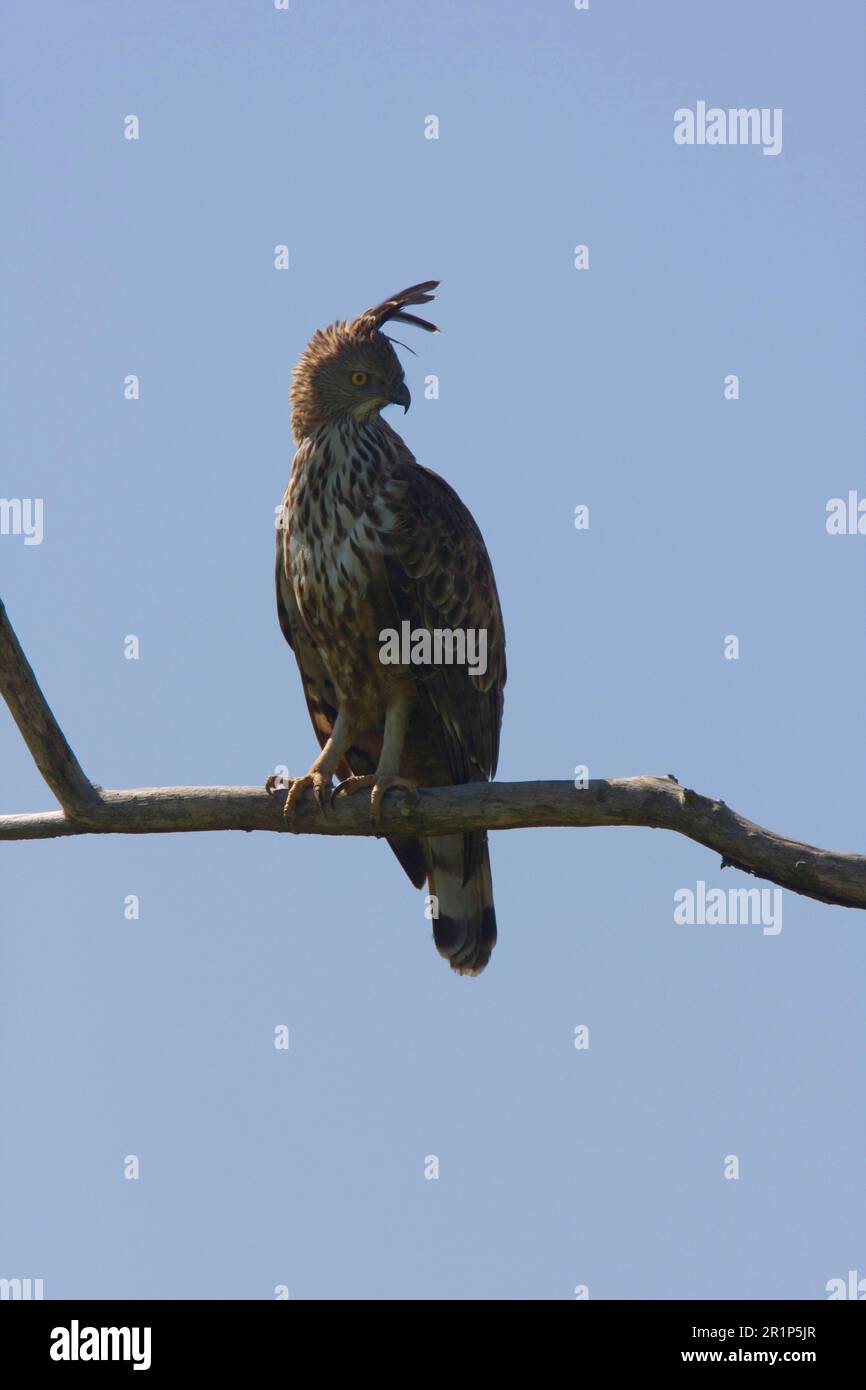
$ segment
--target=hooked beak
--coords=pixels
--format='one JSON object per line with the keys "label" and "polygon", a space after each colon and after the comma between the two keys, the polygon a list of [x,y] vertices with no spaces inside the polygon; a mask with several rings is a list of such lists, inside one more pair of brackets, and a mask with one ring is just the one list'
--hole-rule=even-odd
{"label": "hooked beak", "polygon": [[399,384],[394,390],[390,399],[391,403],[395,403],[404,407],[404,413],[407,412],[411,403],[411,395],[404,381]]}

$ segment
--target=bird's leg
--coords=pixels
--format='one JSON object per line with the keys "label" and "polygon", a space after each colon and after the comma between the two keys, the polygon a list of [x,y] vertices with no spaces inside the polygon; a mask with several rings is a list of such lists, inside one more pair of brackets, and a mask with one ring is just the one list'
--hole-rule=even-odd
{"label": "bird's leg", "polygon": [[375,826],[379,823],[383,798],[388,791],[394,789],[404,790],[417,798],[417,786],[399,776],[404,741],[409,722],[410,700],[401,692],[389,704],[386,711],[382,747],[375,775],[351,777],[337,786],[334,792],[334,797],[340,794],[351,795],[363,789],[371,788],[371,820]]}
{"label": "bird's leg", "polygon": [[[290,821],[294,819],[296,807],[303,794],[308,788],[312,789],[320,810],[324,810],[325,803],[330,800],[333,775],[351,741],[351,736],[347,720],[342,712],[338,712],[330,737],[307,773],[300,777],[291,779],[284,807],[284,814]],[[275,790],[274,779],[269,778],[265,788],[270,791]]]}

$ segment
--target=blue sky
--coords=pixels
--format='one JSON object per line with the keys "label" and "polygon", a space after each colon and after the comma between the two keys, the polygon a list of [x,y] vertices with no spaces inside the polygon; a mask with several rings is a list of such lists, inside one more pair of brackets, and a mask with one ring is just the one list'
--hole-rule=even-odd
{"label": "blue sky", "polygon": [[[435,339],[404,330],[413,410],[395,422],[418,458],[454,484],[482,527],[500,585],[510,661],[499,775],[506,780],[669,773],[781,833],[840,850],[863,851],[864,536],[828,536],[826,502],[866,486],[862,464],[863,252],[862,11],[801,3],[569,3],[293,0],[287,14],[263,0],[25,5],[5,6],[2,179],[6,193],[1,496],[45,499],[42,545],[0,535],[0,591],[41,683],[89,775],[106,786],[262,782],[278,762],[304,772],[316,751],[293,662],[277,628],[272,588],[273,520],[292,458],[287,392],[292,366],[312,330],[420,279],[442,277]],[[698,844],[644,828],[500,832],[491,842],[500,942],[484,977],[458,980],[434,953],[422,903],[382,844],[253,834],[89,839],[3,845],[0,948],[0,1277],[42,1277],[46,1297],[270,1297],[280,1284],[295,1298],[570,1299],[580,1284],[595,1298],[823,1297],[827,1280],[866,1269],[862,1193],[866,928],[861,914],[784,894],[783,931],[674,923],[678,888],[752,886]],[[674,111],[697,104],[783,109],[783,151],[674,144]],[[4,707],[0,714],[0,811],[53,805]],[[290,270],[273,269],[274,245],[290,246]],[[576,504],[590,506],[590,530],[573,528]],[[139,115],[140,140],[122,138],[127,114]],[[140,376],[140,400],[123,399],[127,374]],[[440,399],[423,399],[427,374],[440,376]],[[573,269],[576,244],[589,246],[590,269]],[[127,1154],[139,1156],[140,1180],[123,1179]],[[124,660],[126,635],[140,638],[140,660]],[[740,659],[723,658],[726,635],[739,636]],[[272,1045],[279,1024],[291,1030],[288,1053]],[[575,1026],[590,1028],[589,1050],[574,1049]],[[739,401],[722,395],[729,373],[740,378]],[[427,115],[439,116],[440,139],[423,138]]]}

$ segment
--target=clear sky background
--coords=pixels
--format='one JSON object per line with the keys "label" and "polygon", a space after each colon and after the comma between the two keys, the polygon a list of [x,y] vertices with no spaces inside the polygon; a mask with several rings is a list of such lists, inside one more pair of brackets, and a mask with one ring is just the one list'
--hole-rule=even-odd
{"label": "clear sky background", "polygon": [[[482,527],[500,585],[510,660],[499,776],[506,780],[669,773],[778,832],[839,850],[864,851],[864,537],[826,534],[827,500],[866,487],[862,458],[863,290],[862,6],[789,0],[641,3],[493,0],[292,0],[288,14],[264,0],[17,2],[5,5],[2,496],[44,498],[44,543],[0,536],[0,592],[47,695],[89,775],[106,786],[261,783],[278,762],[302,773],[316,752],[292,658],[277,628],[273,594],[273,518],[293,457],[287,394],[292,366],[313,330],[425,277],[442,277],[435,339],[404,329],[413,410],[392,420],[418,457],[455,485]],[[675,925],[673,893],[686,886],[756,886],[699,845],[659,830],[510,830],[491,840],[500,943],[482,979],[457,979],[435,953],[422,902],[384,845],[368,840],[221,834],[12,843],[0,846],[0,1276],[43,1278],[45,1296],[269,1298],[280,1283],[296,1298],[569,1299],[582,1283],[594,1298],[824,1297],[826,1281],[866,1267],[863,1219],[866,917],[784,893],[783,928]],[[698,102],[783,109],[783,151],[676,146],[673,111]],[[0,811],[46,810],[53,804],[4,706],[0,711]],[[573,269],[575,244],[589,245],[590,270]],[[439,374],[440,400],[423,399],[426,374]],[[127,374],[140,376],[141,400],[123,399]],[[277,243],[290,246],[290,270],[273,269]],[[723,399],[727,374],[740,375],[740,400]],[[576,504],[590,506],[590,530],[574,530]],[[740,637],[740,660],[724,660],[725,635]],[[140,117],[140,141],[122,138],[129,113]],[[124,919],[126,895],[140,896],[140,920]],[[291,1029],[288,1053],[272,1046],[278,1024]],[[139,1156],[140,1180],[124,1180],[127,1154]],[[139,636],[140,660],[124,659],[126,635]],[[724,1179],[726,1155],[739,1157],[740,1180]]]}

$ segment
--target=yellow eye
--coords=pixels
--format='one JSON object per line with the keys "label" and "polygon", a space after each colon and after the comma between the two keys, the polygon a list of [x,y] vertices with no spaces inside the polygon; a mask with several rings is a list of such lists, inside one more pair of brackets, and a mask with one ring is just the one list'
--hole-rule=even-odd
{"label": "yellow eye", "polygon": [[364,371],[356,371],[352,373],[351,380],[353,385],[357,387],[362,387],[368,382],[368,373]]}

